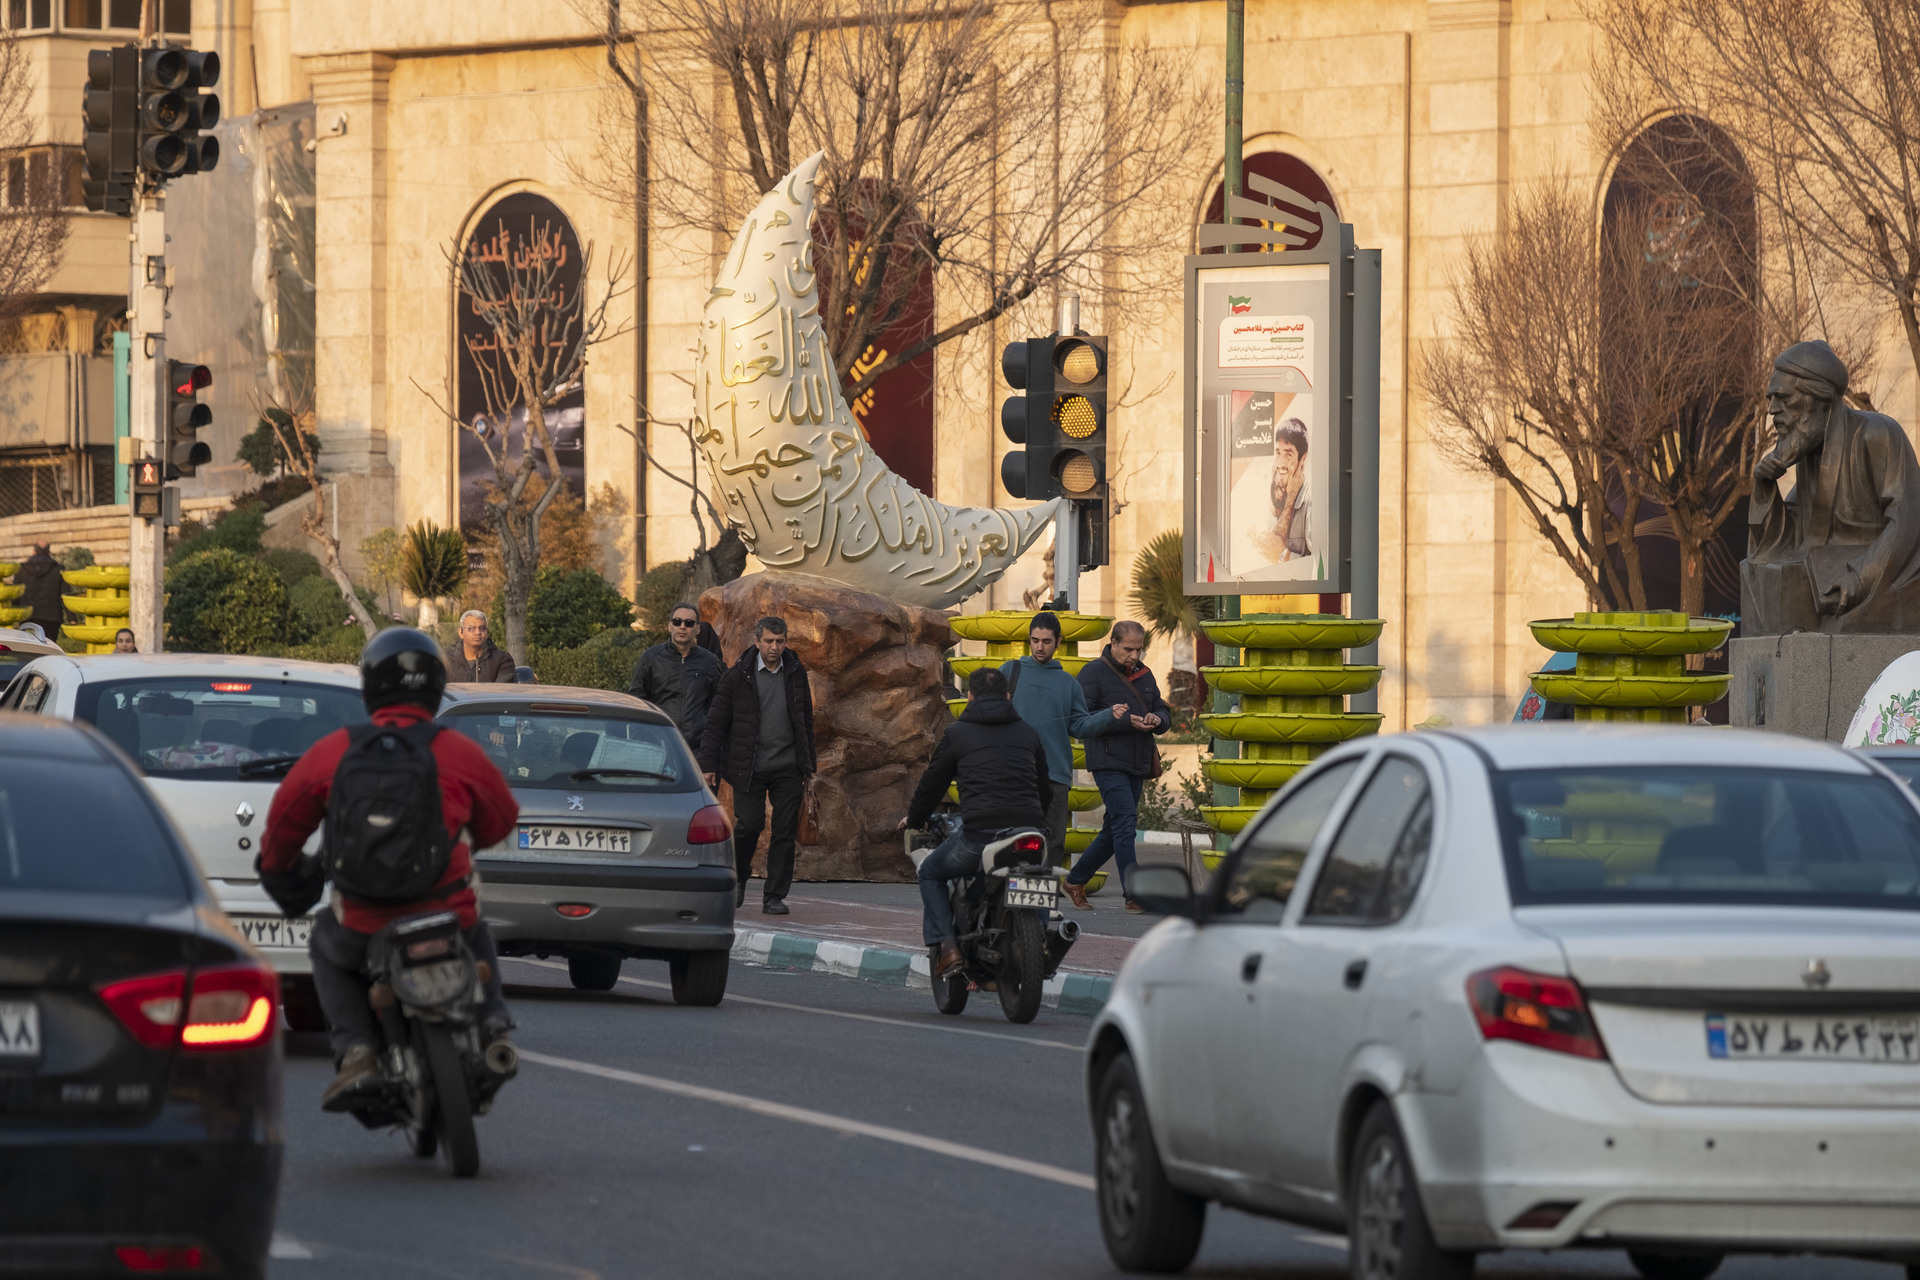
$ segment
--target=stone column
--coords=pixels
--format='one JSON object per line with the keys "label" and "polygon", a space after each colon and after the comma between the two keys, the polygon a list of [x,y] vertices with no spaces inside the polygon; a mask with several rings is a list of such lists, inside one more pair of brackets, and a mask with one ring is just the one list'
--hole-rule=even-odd
{"label": "stone column", "polygon": [[[389,372],[387,367],[388,81],[396,61],[384,54],[362,52],[306,58],[316,111],[316,226],[315,407],[323,470],[332,478],[334,510],[329,512],[350,575],[364,571],[358,551],[361,538],[395,521],[394,481],[386,445]],[[344,117],[344,129],[332,131]]]}

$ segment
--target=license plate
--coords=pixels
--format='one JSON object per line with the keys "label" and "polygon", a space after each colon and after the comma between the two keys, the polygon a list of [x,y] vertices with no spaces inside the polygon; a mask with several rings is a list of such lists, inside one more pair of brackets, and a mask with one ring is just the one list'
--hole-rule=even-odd
{"label": "license plate", "polygon": [[560,825],[523,825],[518,828],[518,848],[525,851],[550,853],[627,854],[633,851],[633,833],[630,829]]}
{"label": "license plate", "polygon": [[1017,907],[1030,907],[1051,909],[1056,905],[1058,896],[1058,883],[1054,878],[1024,877],[1009,877],[1006,895],[1007,905]]}
{"label": "license plate", "polygon": [[1920,1066],[1920,1018],[1913,1016],[1764,1016],[1706,1014],[1705,1023],[1709,1057],[1724,1059],[1842,1061]]}
{"label": "license plate", "polygon": [[33,1002],[0,1002],[0,1060],[37,1059],[41,1053],[41,1036],[38,1009]]}
{"label": "license plate", "polygon": [[234,915],[229,918],[248,941],[257,946],[304,948],[308,945],[312,926],[310,918],[292,918],[275,915]]}

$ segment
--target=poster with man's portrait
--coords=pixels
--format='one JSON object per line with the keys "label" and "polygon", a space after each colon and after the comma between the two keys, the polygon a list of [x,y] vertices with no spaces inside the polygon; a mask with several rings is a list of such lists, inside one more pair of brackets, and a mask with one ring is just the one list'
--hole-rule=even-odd
{"label": "poster with man's portrait", "polygon": [[1338,451],[1329,418],[1331,403],[1330,267],[1322,262],[1199,270],[1194,312],[1197,344],[1193,409],[1197,423],[1194,505],[1198,518],[1192,570],[1197,581],[1248,590],[1320,590],[1332,578],[1330,530]]}

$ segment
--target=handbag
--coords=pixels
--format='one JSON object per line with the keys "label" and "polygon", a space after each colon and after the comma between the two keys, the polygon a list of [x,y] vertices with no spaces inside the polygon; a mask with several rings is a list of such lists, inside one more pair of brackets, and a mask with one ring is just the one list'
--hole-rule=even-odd
{"label": "handbag", "polygon": [[820,815],[820,804],[817,786],[817,775],[810,775],[805,782],[798,826],[797,842],[804,845],[818,845],[822,838]]}
{"label": "handbag", "polygon": [[[1148,772],[1144,775],[1147,780],[1159,779],[1164,771],[1164,763],[1156,743],[1152,742],[1150,737],[1150,762]],[[1150,713],[1143,700],[1137,697],[1130,678],[1121,670],[1120,672],[1129,700],[1140,706],[1142,716]],[[1118,670],[1117,664],[1111,664]]]}

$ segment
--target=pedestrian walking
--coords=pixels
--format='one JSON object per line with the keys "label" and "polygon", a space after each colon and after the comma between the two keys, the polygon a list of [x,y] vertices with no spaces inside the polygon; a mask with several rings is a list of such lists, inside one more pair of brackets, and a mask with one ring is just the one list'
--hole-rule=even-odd
{"label": "pedestrian walking", "polygon": [[51,555],[49,542],[39,541],[34,544],[31,556],[21,563],[13,582],[26,588],[19,598],[20,606],[31,610],[28,621],[37,624],[50,642],[58,642],[65,614],[62,598],[67,589],[59,564]]}
{"label": "pedestrian walking", "polygon": [[463,612],[458,625],[460,643],[446,658],[447,678],[449,683],[514,683],[517,678],[513,656],[492,643],[486,613],[476,609]]}
{"label": "pedestrian walking", "polygon": [[1085,665],[1078,677],[1088,706],[1105,709],[1099,715],[1102,730],[1085,738],[1087,763],[1105,804],[1105,820],[1093,842],[1070,871],[1063,887],[1077,908],[1090,906],[1083,886],[1111,857],[1117,864],[1127,910],[1137,912],[1141,909],[1130,893],[1131,874],[1135,864],[1135,840],[1138,806],[1146,781],[1161,772],[1155,735],[1168,731],[1173,717],[1163,700],[1152,672],[1141,661],[1148,635],[1141,623],[1126,620],[1116,623],[1099,659]]}
{"label": "pedestrian walking", "polygon": [[755,624],[755,643],[720,677],[707,717],[697,758],[710,787],[724,779],[733,789],[735,816],[736,907],[743,905],[754,854],[772,805],[772,825],[763,895],[763,914],[788,915],[784,899],[791,885],[797,836],[806,785],[817,769],[813,728],[813,708],[806,668],[786,644],[788,627],[780,617],[764,617]]}
{"label": "pedestrian walking", "polygon": [[122,627],[116,631],[114,642],[114,652],[118,654],[138,653],[137,640],[133,631],[129,628]]}
{"label": "pedestrian walking", "polygon": [[1035,615],[1029,627],[1030,655],[1004,663],[1000,669],[1007,682],[1013,711],[1036,731],[1044,748],[1053,792],[1044,819],[1052,862],[1058,865],[1066,865],[1065,834],[1070,817],[1069,792],[1073,777],[1072,740],[1101,733],[1111,718],[1105,707],[1090,713],[1081,684],[1055,656],[1061,642],[1061,626],[1055,613],[1046,610]]}
{"label": "pedestrian walking", "polygon": [[674,721],[692,750],[699,749],[715,687],[726,668],[720,658],[696,642],[701,624],[695,605],[683,602],[675,605],[668,621],[670,639],[646,649],[635,665],[628,691],[631,695],[651,701]]}

